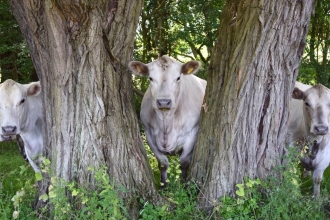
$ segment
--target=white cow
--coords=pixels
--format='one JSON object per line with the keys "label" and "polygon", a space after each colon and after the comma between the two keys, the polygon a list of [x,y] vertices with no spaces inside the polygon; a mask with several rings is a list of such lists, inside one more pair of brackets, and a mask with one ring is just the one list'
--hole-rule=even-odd
{"label": "white cow", "polygon": [[26,156],[35,172],[39,172],[38,164],[41,162],[39,157],[42,153],[43,149],[42,126],[42,110],[41,87],[39,82],[33,82],[29,84],[20,84],[10,79],[0,84],[0,99],[1,133],[1,140],[8,140],[8,137],[19,134],[23,140]]}
{"label": "white cow", "polygon": [[206,86],[206,81],[193,75],[198,71],[200,64],[198,61],[191,61],[184,64],[174,60],[167,56],[162,57],[150,63],[146,64],[137,61],[133,61],[128,64],[134,74],[142,76],[148,76],[150,81],[150,85],[145,94],[142,101],[140,116],[145,129],[147,141],[158,161],[158,165],[161,172],[161,183],[162,187],[166,186],[168,162],[167,154],[172,155],[180,153],[180,162],[182,174],[182,179],[185,180],[187,176],[187,170],[189,166],[198,131],[200,114]]}
{"label": "white cow", "polygon": [[320,196],[320,185],[323,177],[323,173],[330,163],[330,135],[329,131],[330,121],[330,90],[322,85],[320,84],[313,86],[306,85],[298,83],[293,91],[292,95],[293,99],[290,108],[290,116],[288,124],[288,129],[286,143],[292,146],[296,145],[301,146],[309,146],[310,155],[304,158],[301,158],[301,162],[306,169],[313,171],[313,179],[314,189],[313,191],[315,196]]}

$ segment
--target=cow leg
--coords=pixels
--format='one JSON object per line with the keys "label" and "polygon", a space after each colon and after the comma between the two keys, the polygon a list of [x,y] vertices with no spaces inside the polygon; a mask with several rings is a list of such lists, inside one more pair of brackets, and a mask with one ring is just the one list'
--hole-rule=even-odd
{"label": "cow leg", "polygon": [[330,162],[330,144],[324,147],[323,150],[319,150],[315,156],[315,159],[312,161],[316,164],[314,169],[313,172],[313,177],[314,191],[313,189],[314,196],[318,197],[320,194],[320,187],[323,177],[324,170],[327,168]]}
{"label": "cow leg", "polygon": [[317,170],[313,172],[313,192],[314,196],[319,197],[320,193],[320,186],[323,178],[323,174],[324,170]]}
{"label": "cow leg", "polygon": [[180,156],[180,167],[182,174],[182,181],[185,182],[187,178],[188,169],[191,161],[192,151],[186,152],[184,150]]}
{"label": "cow leg", "polygon": [[182,181],[185,182],[187,178],[188,170],[190,164],[194,146],[196,141],[197,129],[195,129],[195,131],[191,137],[192,138],[187,139],[187,140],[184,146],[183,145],[183,150],[180,156],[180,166],[182,173]]}
{"label": "cow leg", "polygon": [[167,170],[169,165],[168,158],[164,155],[161,157],[157,157],[159,170],[160,170],[161,180],[160,179],[161,187],[162,188],[166,188],[167,184],[166,179],[167,181]]}
{"label": "cow leg", "polygon": [[161,188],[165,188],[167,184],[166,179],[167,181],[167,169],[169,165],[168,159],[166,155],[160,151],[157,145],[154,141],[153,137],[154,135],[147,130],[146,131],[146,138],[150,148],[157,159],[158,163],[158,167],[160,171],[161,178],[160,182],[161,184]]}

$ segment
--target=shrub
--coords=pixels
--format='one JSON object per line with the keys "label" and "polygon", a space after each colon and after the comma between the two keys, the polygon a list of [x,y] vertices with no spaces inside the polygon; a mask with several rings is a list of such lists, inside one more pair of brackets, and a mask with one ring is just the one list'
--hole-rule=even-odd
{"label": "shrub", "polygon": [[243,184],[237,184],[236,198],[225,196],[220,199],[220,203],[215,207],[214,214],[216,216],[225,219],[326,219],[327,212],[324,207],[330,202],[323,191],[321,198],[316,198],[309,194],[307,195],[302,193],[300,189],[302,184],[301,177],[301,170],[299,167],[298,158],[296,154],[291,152],[289,156],[285,158],[287,162],[285,166],[278,168],[281,172],[282,178],[269,177],[265,181],[246,179]]}
{"label": "shrub", "polygon": [[[128,213],[123,204],[123,202],[117,195],[118,191],[124,191],[123,187],[115,187],[107,173],[107,166],[103,166],[97,170],[89,167],[89,171],[93,173],[95,178],[95,182],[93,186],[83,186],[76,183],[66,181],[58,177],[52,176],[49,187],[49,193],[42,195],[38,198],[45,201],[49,200],[49,204],[45,207],[44,212],[52,211],[51,215],[52,219],[64,220],[71,219],[96,219],[100,220],[105,219],[127,219]],[[45,171],[49,172],[47,166],[51,165],[49,160],[44,160],[45,167]]]}

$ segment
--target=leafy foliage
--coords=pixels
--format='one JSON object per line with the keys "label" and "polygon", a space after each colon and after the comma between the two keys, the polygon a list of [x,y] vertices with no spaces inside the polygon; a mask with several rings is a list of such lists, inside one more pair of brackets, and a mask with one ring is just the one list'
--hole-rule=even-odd
{"label": "leafy foliage", "polygon": [[[127,219],[128,213],[124,205],[122,200],[118,197],[117,193],[126,191],[121,187],[115,187],[107,173],[107,167],[103,166],[100,170],[96,170],[90,167],[89,171],[95,176],[95,185],[91,186],[80,186],[74,182],[68,182],[61,178],[52,175],[48,194],[43,194],[38,198],[45,201],[49,201],[48,205],[43,209],[46,214],[50,210],[52,210],[52,218],[57,219]],[[44,165],[43,172],[50,173],[49,167],[50,163],[49,159],[44,159]]]}
{"label": "leafy foliage", "polygon": [[309,32],[306,45],[305,52],[302,62],[298,78],[299,81],[309,84],[313,84],[320,83],[330,88],[330,0],[324,0],[322,1],[316,1],[315,9],[315,13],[312,15],[311,20]]}
{"label": "leafy foliage", "polygon": [[22,83],[26,83],[33,80],[37,81],[35,70],[31,59],[29,53],[27,46],[21,33],[18,25],[12,13],[11,12],[8,0],[0,0],[0,64],[1,82],[9,78]]}
{"label": "leafy foliage", "polygon": [[[171,158],[169,174],[170,183],[166,189],[161,191],[162,196],[166,198],[169,202],[161,206],[157,206],[141,199],[140,219],[325,219],[329,217],[327,209],[330,201],[327,197],[330,184],[327,180],[330,173],[326,171],[320,199],[315,199],[312,195],[311,180],[308,187],[302,178],[297,156],[293,153],[286,158],[287,164],[279,169],[284,178],[270,178],[264,181],[247,179],[243,183],[237,184],[236,197],[224,196],[217,201],[211,213],[198,209],[198,197],[202,195],[197,184],[190,182],[186,184],[181,184],[178,161]],[[47,213],[51,211],[53,219],[122,219],[129,218],[121,200],[117,194],[126,191],[121,187],[116,187],[106,173],[106,166],[99,170],[90,169],[91,174],[95,175],[96,183],[95,187],[81,186],[73,182],[69,182],[55,176],[51,177],[51,182],[48,193],[39,198],[49,202],[43,212],[32,211],[32,206],[36,193],[34,174],[28,163],[23,160],[14,143],[0,143],[0,194],[0,219],[13,219],[13,214],[17,214],[17,219],[34,219],[47,218]],[[156,159],[150,153],[148,156],[155,173],[159,173]],[[50,161],[45,159],[43,172],[49,172]],[[15,186],[16,181],[22,183]],[[6,182],[12,184],[4,184]]]}
{"label": "leafy foliage", "polygon": [[185,219],[207,219],[207,213],[202,210],[197,209],[197,197],[199,190],[196,184],[192,183],[188,183],[187,185],[181,184],[178,182],[173,182],[168,188],[160,193],[170,202],[162,206],[155,206],[147,201],[140,199],[140,201],[143,206],[140,212],[140,219],[178,219],[176,220]]}
{"label": "leafy foliage", "polygon": [[215,216],[218,215],[225,219],[326,219],[328,212],[324,207],[329,204],[329,199],[325,196],[316,199],[310,195],[303,195],[300,189],[302,184],[300,170],[298,164],[298,157],[297,153],[292,151],[290,155],[286,157],[287,164],[279,169],[283,175],[282,178],[268,177],[270,178],[262,182],[258,179],[256,180],[246,179],[244,184],[237,184],[238,189],[236,192],[237,198],[225,196],[220,199],[220,203],[215,208]]}
{"label": "leafy foliage", "polygon": [[[212,0],[204,1],[200,0],[190,1],[185,0],[181,1],[153,0],[148,0],[144,2],[144,7],[140,19],[140,23],[137,32],[137,37],[135,43],[134,55],[136,60],[147,63],[165,54],[169,55],[182,62],[193,59],[200,60],[204,65],[202,66],[207,66],[211,55],[211,52],[215,38],[215,34],[218,27],[221,11],[224,4],[224,0]],[[199,74],[206,79],[206,72],[202,70]]]}

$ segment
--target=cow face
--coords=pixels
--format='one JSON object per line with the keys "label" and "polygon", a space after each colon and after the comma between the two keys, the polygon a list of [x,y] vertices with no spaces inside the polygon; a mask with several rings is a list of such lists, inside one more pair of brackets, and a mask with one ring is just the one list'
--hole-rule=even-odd
{"label": "cow face", "polygon": [[296,87],[293,92],[292,97],[296,99],[300,99],[304,101],[304,115],[306,122],[310,128],[310,132],[316,135],[324,135],[328,134],[329,130],[330,122],[330,90],[322,85],[318,84],[310,88],[303,92]]}
{"label": "cow face", "polygon": [[23,85],[16,82],[12,80],[6,80],[4,83],[0,84],[0,106],[1,136],[1,140],[5,140],[8,139],[8,136],[19,134],[25,127],[26,123],[29,118],[29,110],[28,101],[29,97],[39,95],[41,90],[40,82],[35,82],[28,84]]}
{"label": "cow face", "polygon": [[152,103],[154,109],[167,110],[173,109],[177,106],[176,101],[179,95],[180,91],[180,86],[183,75],[191,74],[195,74],[198,70],[200,66],[200,62],[196,61],[191,61],[184,64],[174,60],[165,55],[157,60],[147,64],[142,63],[137,61],[133,61],[128,64],[133,73],[140,76],[149,76],[150,84],[149,88],[153,99],[153,105]]}

